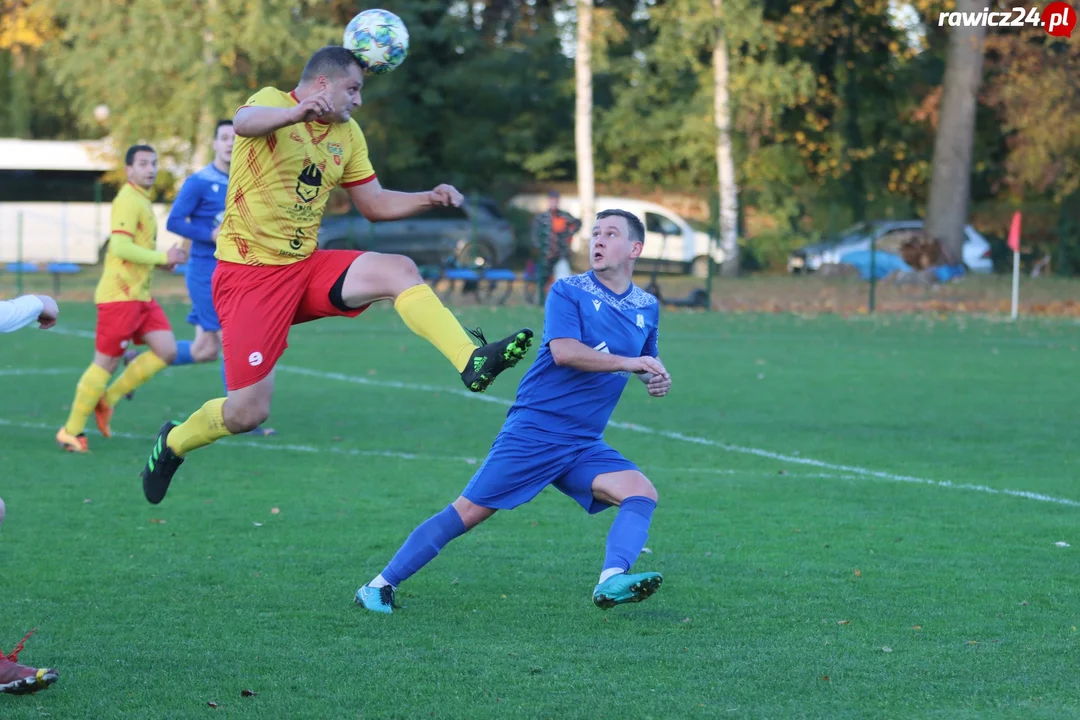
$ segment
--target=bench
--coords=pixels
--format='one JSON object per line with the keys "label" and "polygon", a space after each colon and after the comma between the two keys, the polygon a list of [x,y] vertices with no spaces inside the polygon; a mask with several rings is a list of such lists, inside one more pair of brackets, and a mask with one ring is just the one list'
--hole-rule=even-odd
{"label": "bench", "polygon": [[[493,301],[499,305],[505,304],[513,292],[514,285],[520,276],[512,270],[496,268],[491,269],[447,268],[442,270],[434,280],[435,285],[441,280],[449,280],[449,288],[439,296],[444,302],[453,294],[456,284],[462,296],[472,294],[478,303]],[[495,293],[502,286],[502,292]]]}
{"label": "bench", "polygon": [[81,267],[74,263],[57,262],[53,263],[48,263],[42,268],[39,264],[28,262],[13,262],[7,264],[5,268],[7,272],[17,274],[34,274],[45,271],[53,276],[53,294],[59,296],[61,287],[61,276],[81,273]]}

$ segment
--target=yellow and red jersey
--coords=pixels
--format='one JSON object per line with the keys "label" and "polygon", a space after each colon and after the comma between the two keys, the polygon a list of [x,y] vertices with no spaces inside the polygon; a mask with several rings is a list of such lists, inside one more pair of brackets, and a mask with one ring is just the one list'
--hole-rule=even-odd
{"label": "yellow and red jersey", "polygon": [[166,263],[166,255],[156,250],[157,222],[154,215],[150,196],[147,190],[128,182],[119,191],[111,206],[111,229],[109,247],[105,259],[103,272],[95,291],[95,304],[130,301],[149,301],[151,297],[150,289],[155,265]]}
{"label": "yellow and red jersey", "polygon": [[[233,152],[225,214],[219,234],[215,256],[220,260],[251,265],[285,265],[305,259],[317,249],[317,235],[323,212],[333,187],[349,187],[369,182],[375,178],[364,136],[354,119],[346,123],[332,124],[309,122],[288,126],[263,137],[237,137]],[[254,94],[244,106],[293,107],[299,103],[294,94],[267,87]]]}

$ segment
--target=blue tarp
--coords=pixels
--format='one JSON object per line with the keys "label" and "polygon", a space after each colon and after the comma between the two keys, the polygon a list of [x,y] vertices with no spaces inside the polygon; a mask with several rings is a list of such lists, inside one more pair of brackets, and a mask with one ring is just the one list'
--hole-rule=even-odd
{"label": "blue tarp", "polygon": [[[909,273],[912,269],[900,256],[878,250],[875,254],[875,261],[874,274],[876,279],[882,279],[892,272],[898,270]],[[863,280],[870,280],[870,267],[871,253],[868,249],[847,253],[838,259],[840,263],[854,266]]]}

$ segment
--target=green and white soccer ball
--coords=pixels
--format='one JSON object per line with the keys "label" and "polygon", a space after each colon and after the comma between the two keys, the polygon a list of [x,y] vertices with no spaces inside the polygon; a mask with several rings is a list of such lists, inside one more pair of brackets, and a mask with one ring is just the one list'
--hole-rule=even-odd
{"label": "green and white soccer ball", "polygon": [[350,21],[344,33],[343,46],[357,58],[365,72],[378,75],[388,73],[400,66],[407,57],[409,46],[409,35],[406,26],[398,16],[391,12],[380,9],[372,9],[361,12]]}

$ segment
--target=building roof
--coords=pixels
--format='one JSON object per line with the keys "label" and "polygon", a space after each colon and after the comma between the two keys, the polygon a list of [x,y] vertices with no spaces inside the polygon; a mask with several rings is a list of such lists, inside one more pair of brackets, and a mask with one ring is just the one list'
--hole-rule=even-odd
{"label": "building roof", "polygon": [[103,141],[74,141],[30,140],[10,138],[0,138],[0,170],[37,170],[101,172],[113,169],[115,162],[110,159],[108,151]]}

